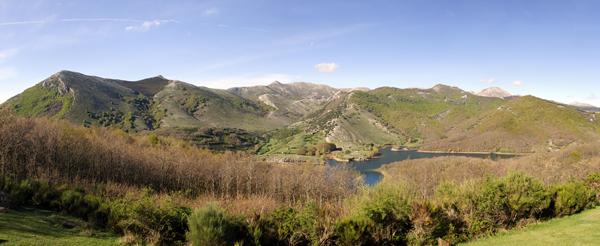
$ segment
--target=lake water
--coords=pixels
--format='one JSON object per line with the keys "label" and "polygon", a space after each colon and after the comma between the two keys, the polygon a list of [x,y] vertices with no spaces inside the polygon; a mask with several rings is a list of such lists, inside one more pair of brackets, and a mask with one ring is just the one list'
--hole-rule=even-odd
{"label": "lake water", "polygon": [[327,164],[334,167],[343,166],[351,168],[360,172],[361,173],[366,184],[370,186],[374,185],[380,182],[383,177],[383,175],[375,170],[386,164],[412,159],[431,158],[445,156],[462,156],[471,157],[492,159],[494,160],[515,157],[512,155],[500,155],[492,153],[490,154],[468,153],[426,153],[413,150],[392,151],[391,148],[385,148],[380,151],[380,155],[377,157],[372,159],[361,161],[340,162],[333,160],[328,160]]}

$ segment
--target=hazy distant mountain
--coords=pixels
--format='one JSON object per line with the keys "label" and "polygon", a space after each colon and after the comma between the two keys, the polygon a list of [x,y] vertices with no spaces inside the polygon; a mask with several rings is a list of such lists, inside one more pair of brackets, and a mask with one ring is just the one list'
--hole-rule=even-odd
{"label": "hazy distant mountain", "polygon": [[574,102],[574,103],[569,104],[584,111],[591,112],[600,112],[600,107],[597,107],[593,105],[585,103],[578,102]]}
{"label": "hazy distant mountain", "polygon": [[478,93],[476,93],[476,95],[484,97],[488,97],[507,98],[513,96],[508,92],[498,87],[489,87],[491,88],[487,88]]}
{"label": "hazy distant mountain", "polygon": [[23,116],[61,118],[79,124],[118,128],[131,132],[150,131],[190,140],[200,145],[215,148],[249,148],[258,144],[260,153],[296,153],[324,141],[334,143],[346,151],[360,153],[370,152],[373,145],[402,145],[434,150],[530,152],[559,148],[574,142],[599,139],[600,127],[592,110],[582,111],[582,105],[568,106],[530,96],[514,97],[499,88],[487,89],[476,95],[457,88],[441,84],[428,89],[403,89],[384,87],[371,90],[338,89],[327,86],[308,83],[294,83],[286,84],[275,82],[265,86],[244,87],[221,90],[197,86],[159,76],[138,81],[127,81],[101,78],[68,71],[60,71],[1,105]]}

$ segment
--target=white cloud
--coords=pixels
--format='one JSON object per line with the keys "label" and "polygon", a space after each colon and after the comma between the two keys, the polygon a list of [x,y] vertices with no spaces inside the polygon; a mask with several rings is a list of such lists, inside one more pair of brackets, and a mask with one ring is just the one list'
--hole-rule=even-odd
{"label": "white cloud", "polygon": [[127,31],[140,32],[145,32],[150,30],[151,29],[156,28],[167,23],[174,22],[174,20],[151,20],[149,21],[144,21],[140,24],[138,25],[128,26],[124,29]]}
{"label": "white cloud", "polygon": [[13,78],[17,76],[17,70],[11,67],[0,67],[0,80],[4,80]]}
{"label": "white cloud", "polygon": [[14,49],[14,48],[12,49],[0,50],[0,61],[8,59],[13,56],[18,52],[18,49]]}
{"label": "white cloud", "polygon": [[18,21],[6,22],[2,22],[1,21],[0,26],[6,26],[23,25],[39,24],[43,24],[48,23],[48,21],[42,20],[33,20],[31,21]]}
{"label": "white cloud", "polygon": [[201,81],[195,84],[199,85],[204,86],[211,88],[226,89],[234,87],[243,87],[261,85],[267,85],[275,81],[278,81],[284,83],[288,83],[300,80],[300,77],[287,74],[272,73],[274,74],[249,74],[237,76],[219,78],[213,79],[206,81]]}
{"label": "white cloud", "polygon": [[497,82],[495,78],[487,78],[489,79],[485,79],[479,80],[482,82],[488,84],[493,84]]}
{"label": "white cloud", "polygon": [[43,20],[32,20],[20,21],[0,22],[0,26],[31,25],[42,25],[52,23],[81,22],[106,22],[129,23],[134,23],[134,25],[130,25],[125,27],[126,32],[127,31],[144,32],[154,28],[158,27],[167,23],[176,22],[175,20],[167,20],[163,19],[149,20],[145,21],[143,20],[124,18],[78,18],[58,19],[54,19],[50,18]]}
{"label": "white cloud", "polygon": [[203,15],[206,16],[214,16],[219,14],[220,12],[218,8],[214,7],[212,8],[210,8],[203,11]]}
{"label": "white cloud", "polygon": [[67,19],[61,19],[57,21],[62,22],[131,22],[135,23],[138,22],[142,22],[144,21],[135,19],[119,18],[69,18]]}
{"label": "white cloud", "polygon": [[339,67],[340,66],[333,62],[331,63],[320,63],[315,65],[315,69],[320,72],[329,73],[336,71]]}
{"label": "white cloud", "polygon": [[56,22],[122,22],[137,23],[141,23],[145,21],[135,19],[119,18],[70,18],[60,19],[46,18],[48,19],[37,20],[15,21],[4,22],[0,22],[0,26],[5,26],[28,25],[41,25]]}
{"label": "white cloud", "polygon": [[513,81],[513,85],[516,86],[520,87],[521,86],[523,85],[523,81],[519,80],[515,80],[517,81]]}

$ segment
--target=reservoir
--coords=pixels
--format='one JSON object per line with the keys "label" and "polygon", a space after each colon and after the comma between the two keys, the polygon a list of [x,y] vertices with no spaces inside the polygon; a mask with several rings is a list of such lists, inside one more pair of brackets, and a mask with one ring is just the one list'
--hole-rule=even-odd
{"label": "reservoir", "polygon": [[390,163],[413,159],[429,158],[447,156],[458,156],[482,158],[495,160],[515,157],[512,155],[506,154],[484,153],[439,153],[421,152],[414,150],[408,150],[394,151],[389,148],[384,148],[380,151],[380,155],[371,159],[361,161],[339,162],[335,160],[327,160],[327,165],[335,167],[342,166],[356,170],[362,174],[364,182],[369,186],[379,183],[383,177],[381,173],[375,171],[382,166]]}

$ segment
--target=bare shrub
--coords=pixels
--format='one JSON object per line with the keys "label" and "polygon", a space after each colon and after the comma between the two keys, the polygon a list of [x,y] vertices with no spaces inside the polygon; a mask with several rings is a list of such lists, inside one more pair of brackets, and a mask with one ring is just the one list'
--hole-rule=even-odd
{"label": "bare shrub", "polygon": [[520,172],[536,178],[547,184],[561,183],[573,180],[581,180],[593,173],[600,171],[600,143],[589,143],[572,145],[562,150],[556,152],[538,153],[520,157],[495,161],[486,159],[463,157],[442,157],[426,159],[407,160],[398,165],[388,164],[381,169],[385,175],[384,182],[389,183],[396,183],[401,180],[408,187],[418,194],[424,197],[431,197],[434,193],[436,187],[440,184],[447,182],[459,184],[469,180],[480,180],[490,176],[502,176],[512,172]]}
{"label": "bare shrub", "polygon": [[182,142],[167,138],[152,142],[143,136],[130,136],[111,129],[87,128],[75,126],[65,122],[46,119],[21,118],[8,115],[0,119],[0,177],[4,179],[18,180],[43,178],[56,183],[116,184],[137,187],[149,187],[157,191],[180,191],[193,195],[205,194],[216,198],[229,199],[261,196],[271,198],[281,202],[293,203],[311,200],[319,202],[339,201],[356,190],[358,186],[355,173],[349,171],[334,169],[325,166],[293,165],[286,165],[262,162],[245,154],[229,152],[218,154],[192,147]]}

